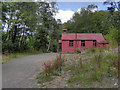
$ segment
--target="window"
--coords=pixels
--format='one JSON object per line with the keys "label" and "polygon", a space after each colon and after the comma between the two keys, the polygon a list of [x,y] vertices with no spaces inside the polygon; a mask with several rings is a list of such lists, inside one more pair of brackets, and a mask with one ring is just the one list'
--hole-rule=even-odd
{"label": "window", "polygon": [[81,46],[85,47],[85,40],[81,40]]}
{"label": "window", "polygon": [[73,47],[73,40],[70,40],[69,43],[69,47]]}
{"label": "window", "polygon": [[103,44],[103,48],[105,45],[106,44]]}
{"label": "window", "polygon": [[93,46],[96,46],[96,40],[93,40]]}

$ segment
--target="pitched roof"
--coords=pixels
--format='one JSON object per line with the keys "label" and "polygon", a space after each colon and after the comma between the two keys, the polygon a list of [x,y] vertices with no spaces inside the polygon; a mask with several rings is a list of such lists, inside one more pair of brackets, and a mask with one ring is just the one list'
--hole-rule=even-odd
{"label": "pitched roof", "polygon": [[[103,33],[62,33],[62,38],[60,39],[65,40],[97,40],[99,43],[103,43],[101,42],[107,43],[107,40],[106,42],[102,34]],[[77,38],[76,39],[76,37],[77,37]]]}

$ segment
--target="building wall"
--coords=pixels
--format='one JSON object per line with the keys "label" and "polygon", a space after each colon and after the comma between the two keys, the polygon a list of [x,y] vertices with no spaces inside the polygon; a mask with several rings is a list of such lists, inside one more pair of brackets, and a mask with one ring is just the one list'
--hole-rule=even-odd
{"label": "building wall", "polygon": [[[75,49],[76,47],[80,47],[81,50],[87,49],[86,48],[90,48],[93,47],[93,40],[87,40],[85,41],[85,47],[83,47],[81,46],[81,41],[77,41],[77,43],[76,43],[76,41],[73,41],[73,47],[69,47],[69,40],[66,40],[66,41],[62,41],[62,52],[76,52],[76,50]],[[100,46],[100,47],[103,47],[103,44],[100,44],[96,42],[96,47]],[[104,44],[104,46],[109,46],[109,44]],[[77,45],[76,45],[77,44]]]}
{"label": "building wall", "polygon": [[[107,43],[105,44],[104,45],[106,47],[110,45]],[[101,47],[103,47],[103,45],[104,44],[97,44]]]}
{"label": "building wall", "polygon": [[81,41],[77,41],[77,47],[80,47],[81,49],[82,50],[86,48],[91,48],[93,45],[93,41],[92,40],[88,40],[86,41],[85,42],[85,47],[81,46]]}
{"label": "building wall", "polygon": [[75,50],[75,41],[73,41],[73,47],[69,47],[69,41],[62,41],[62,52],[74,52]]}
{"label": "building wall", "polygon": [[93,41],[92,40],[86,41],[85,42],[85,47],[82,47],[81,45],[81,41],[77,41],[77,44],[76,41],[73,41],[73,47],[69,47],[69,40],[65,41],[62,41],[62,52],[76,52],[75,48],[78,47],[80,47],[81,50],[84,50],[86,48],[91,48],[93,45]]}
{"label": "building wall", "polygon": [[109,44],[105,44],[106,47],[110,45]]}

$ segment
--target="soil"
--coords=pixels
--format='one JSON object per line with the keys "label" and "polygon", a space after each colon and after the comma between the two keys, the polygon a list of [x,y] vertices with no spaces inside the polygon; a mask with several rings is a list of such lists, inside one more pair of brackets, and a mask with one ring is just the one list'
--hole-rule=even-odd
{"label": "soil", "polygon": [[[63,70],[67,67],[63,67],[62,70],[63,72],[61,76],[54,76],[55,79],[49,82],[41,83],[43,84],[38,84],[38,87],[41,88],[73,88],[73,86],[68,85],[67,80],[71,77],[68,70],[68,72],[66,72]],[[86,55],[72,54],[61,54],[65,57],[65,61],[66,60],[64,64],[66,65],[64,66],[67,66],[71,64],[75,65],[79,59],[79,56],[82,58],[83,62],[82,61],[83,65],[86,61],[87,58],[87,62],[91,61],[88,59],[93,58],[94,54],[90,56],[89,55],[85,56]],[[117,78],[115,76],[112,80],[114,81],[110,83],[112,84],[108,84],[106,83],[104,87],[101,86],[101,88],[109,88],[109,87],[113,88],[117,87],[115,86],[116,82],[118,82]],[[109,78],[105,77],[104,76],[103,82],[108,82],[109,82]],[[115,53],[116,52],[117,53],[118,52],[118,48],[116,48],[112,50],[111,53]],[[100,83],[96,83],[95,81],[95,85],[98,86],[100,85]],[[76,85],[75,87],[77,87]]]}

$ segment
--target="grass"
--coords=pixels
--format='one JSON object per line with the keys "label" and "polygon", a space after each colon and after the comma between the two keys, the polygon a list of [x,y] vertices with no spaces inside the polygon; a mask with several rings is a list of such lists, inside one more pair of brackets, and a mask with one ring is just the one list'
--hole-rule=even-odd
{"label": "grass", "polygon": [[48,82],[54,79],[53,76],[61,76],[61,69],[64,63],[64,57],[63,59],[60,53],[59,56],[57,56],[55,60],[51,62],[50,61],[46,63],[44,63],[44,68],[43,72],[38,75],[37,80],[38,78],[38,83],[41,83]]}
{"label": "grass", "polygon": [[39,54],[43,52],[35,51],[34,52],[30,52],[18,53],[12,53],[2,54],[2,59],[1,59],[3,64],[5,63],[9,63],[8,62],[17,58],[18,58],[30,55]]}
{"label": "grass", "polygon": [[[67,79],[67,82],[68,86],[62,86],[65,88],[69,87],[82,88],[112,88],[117,88],[118,86],[119,85],[114,85],[115,82],[119,83],[117,81],[117,75],[118,73],[116,69],[116,65],[115,60],[118,60],[118,53],[114,53],[114,54],[109,53],[110,48],[106,47],[108,48],[99,48],[95,49],[93,48],[87,51],[83,54],[69,54],[63,67],[63,64],[64,62],[61,63],[61,60],[59,55],[53,62],[49,62],[44,65],[45,68],[43,72],[45,74],[40,74],[38,79],[38,83],[42,83],[50,81],[54,79],[54,76],[62,76],[60,77],[67,76],[63,78],[70,77],[65,80],[65,83]],[[62,75],[61,72],[61,68],[62,66],[65,73],[65,74]],[[114,80],[114,81],[112,80],[113,78]],[[109,52],[104,52],[107,51]],[[63,61],[65,61],[64,59]]]}
{"label": "grass", "polygon": [[57,56],[55,60],[51,62],[44,63],[44,71],[46,75],[49,74],[57,75],[60,76],[61,68],[63,66],[64,62],[64,58],[61,57],[61,54],[58,55],[60,56]]}
{"label": "grass", "polygon": [[[108,82],[108,84],[110,84],[111,85],[110,81],[111,82],[112,82],[111,78],[116,77],[117,79],[117,73],[115,68],[116,68],[115,64],[115,60],[118,60],[118,54],[116,53],[112,54],[108,53],[107,54],[104,52],[106,49],[107,48],[102,48],[100,51],[99,47],[97,50],[94,50],[93,48],[86,52],[86,55],[88,55],[88,53],[92,55],[92,53],[94,53],[96,54],[92,57],[94,58],[89,58],[87,59],[91,62],[85,62],[84,65],[83,63],[81,68],[80,65],[79,60],[78,62],[76,66],[77,67],[72,67],[75,65],[71,65],[67,66],[66,71],[70,70],[70,73],[68,73],[72,76],[68,79],[68,83],[71,87],[72,84],[73,86],[77,84],[78,82],[80,86],[78,87],[84,87],[91,88],[98,87],[98,84],[100,84],[100,87],[104,87],[105,86],[104,79],[105,78],[107,78]],[[118,87],[113,85],[111,86],[114,87]],[[109,50],[108,47],[107,50]],[[83,61],[88,61],[86,60],[85,60]],[[95,84],[97,85],[94,85]]]}
{"label": "grass", "polygon": [[41,73],[37,76],[38,82],[38,83],[42,83],[50,81],[54,79],[51,75],[47,75],[47,77],[43,72]]}

